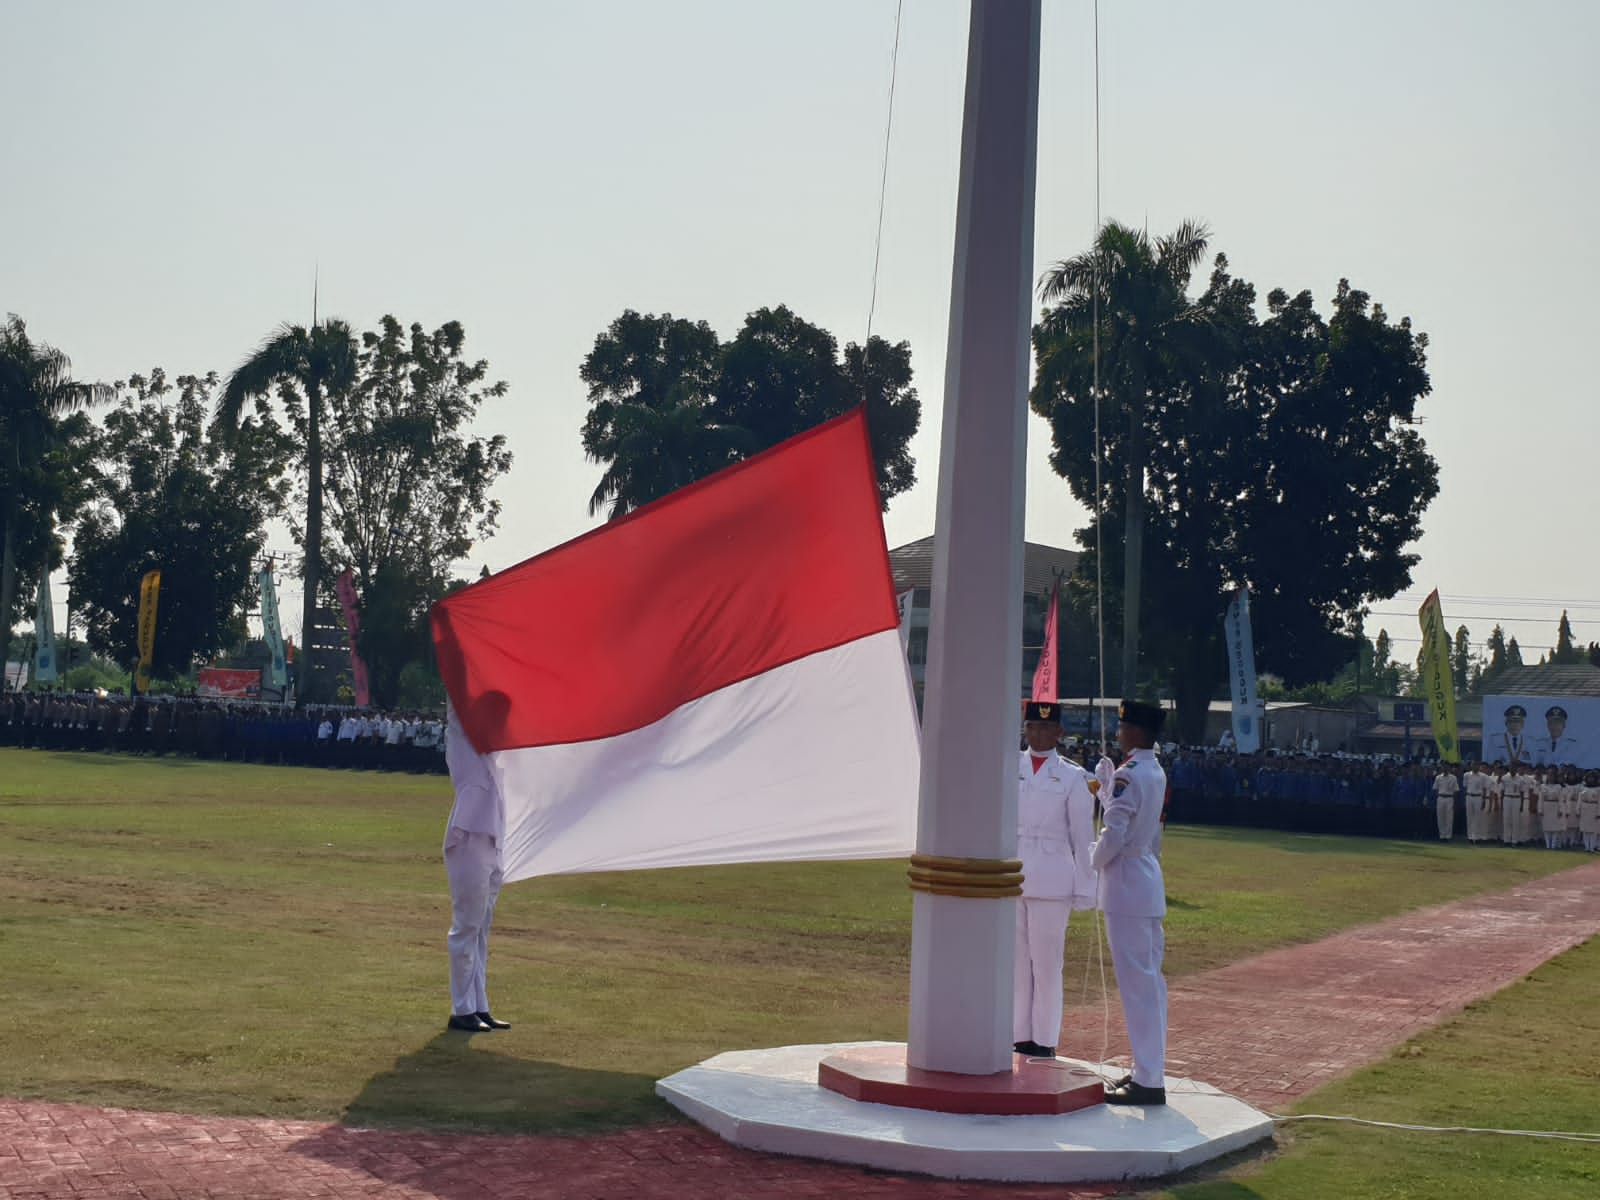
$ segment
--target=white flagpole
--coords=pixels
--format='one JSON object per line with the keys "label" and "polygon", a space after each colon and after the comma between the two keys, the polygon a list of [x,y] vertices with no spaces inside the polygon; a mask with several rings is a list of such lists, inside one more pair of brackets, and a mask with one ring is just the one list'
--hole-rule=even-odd
{"label": "white flagpole", "polygon": [[[917,854],[958,861],[978,876],[1003,872],[1016,850],[1016,769],[1021,710],[1021,605],[1025,450],[1032,281],[1040,19],[1040,0],[973,0],[971,15],[937,508]],[[985,891],[981,877],[971,886],[920,888],[914,896],[911,996],[907,1061],[912,1067],[969,1074],[1010,1072],[1015,899],[971,896]]]}

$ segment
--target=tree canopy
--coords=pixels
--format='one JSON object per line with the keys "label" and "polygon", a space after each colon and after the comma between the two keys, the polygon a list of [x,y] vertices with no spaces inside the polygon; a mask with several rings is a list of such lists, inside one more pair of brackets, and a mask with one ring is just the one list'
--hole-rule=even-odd
{"label": "tree canopy", "polygon": [[1040,296],[1048,306],[1034,334],[1040,377],[1049,376],[1048,390],[1063,395],[1089,396],[1092,409],[1096,385],[1106,420],[1115,426],[1126,448],[1121,464],[1122,577],[1121,687],[1129,694],[1138,691],[1146,506],[1139,465],[1147,459],[1148,410],[1164,398],[1178,397],[1200,368],[1209,333],[1205,316],[1186,295],[1191,275],[1203,259],[1211,234],[1202,222],[1185,221],[1170,235],[1152,239],[1147,231],[1107,221],[1088,251],[1055,264],[1040,280]]}
{"label": "tree canopy", "polygon": [[280,477],[290,441],[268,412],[244,419],[225,436],[207,424],[219,383],[216,374],[168,376],[160,367],[115,385],[118,403],[105,415],[96,445],[96,498],[76,527],[71,568],[73,595],[93,650],[127,667],[135,661],[140,579],[148,569],[162,570],[152,673],[166,678],[186,674],[197,662],[239,642],[245,634],[244,610],[256,596],[255,567],[265,548],[265,522],[282,512],[288,489]]}
{"label": "tree canopy", "polygon": [[[216,408],[216,422],[223,433],[236,427],[252,402],[260,413],[276,391],[296,438],[293,455],[304,471],[304,528],[296,531],[303,549],[301,574],[304,584],[301,639],[309,650],[320,593],[328,585],[323,576],[323,412],[328,398],[343,395],[354,383],[358,347],[347,322],[328,318],[309,327],[285,324],[273,333],[230,375]],[[324,700],[329,697],[328,682],[313,669],[304,671],[299,682],[300,693]],[[314,667],[310,654],[303,661]]]}
{"label": "tree canopy", "polygon": [[449,588],[451,568],[495,530],[502,506],[490,493],[513,460],[503,435],[480,437],[465,431],[484,403],[505,396],[507,384],[488,381],[488,362],[466,357],[464,328],[453,320],[431,331],[386,315],[375,331],[363,332],[351,386],[328,396],[324,429],[326,520],[325,547],[331,561],[351,566],[363,606],[359,650],[367,665],[375,704],[390,708],[399,702],[401,674],[408,664],[430,660],[427,608]]}
{"label": "tree canopy", "polygon": [[40,577],[61,562],[62,544],[56,525],[70,518],[87,495],[90,426],[81,410],[110,396],[105,386],[73,380],[70,360],[58,349],[31,338],[22,319],[11,314],[0,328],[0,527],[0,645],[9,639],[19,591],[31,591]]}
{"label": "tree canopy", "polygon": [[[1096,496],[1091,347],[1075,325],[1047,313],[1033,335],[1040,365],[1031,405],[1052,424],[1052,464],[1084,504],[1102,510],[1109,614],[1122,614],[1128,592],[1114,583],[1125,556],[1124,518],[1131,500],[1145,504],[1142,613],[1150,673],[1176,695],[1181,735],[1197,739],[1208,700],[1225,675],[1221,624],[1229,593],[1240,584],[1250,586],[1257,662],[1291,684],[1326,678],[1354,656],[1353,629],[1372,601],[1395,595],[1409,585],[1422,514],[1438,491],[1437,467],[1416,426],[1417,404],[1432,390],[1425,363],[1426,338],[1341,279],[1326,320],[1317,312],[1310,292],[1271,291],[1263,317],[1252,284],[1233,276],[1219,253],[1206,290],[1185,313],[1182,344],[1147,361],[1142,420],[1101,422],[1105,464]],[[1093,528],[1080,531],[1082,567],[1093,576]]]}
{"label": "tree canopy", "polygon": [[920,402],[913,386],[909,345],[873,337],[867,345],[846,344],[842,356],[834,335],[781,306],[752,312],[737,335],[724,345],[707,323],[627,310],[601,333],[579,369],[591,405],[580,433],[585,454],[605,469],[588,503],[591,514],[605,508],[612,519],[864,403],[883,505],[915,483],[915,463],[907,447],[920,422]]}

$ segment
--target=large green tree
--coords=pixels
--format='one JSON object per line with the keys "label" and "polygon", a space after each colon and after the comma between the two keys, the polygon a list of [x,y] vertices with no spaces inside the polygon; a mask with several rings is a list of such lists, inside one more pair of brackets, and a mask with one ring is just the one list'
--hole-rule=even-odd
{"label": "large green tree", "polygon": [[1470,632],[1464,624],[1455,631],[1451,660],[1453,681],[1455,693],[1458,698],[1468,694],[1471,683],[1471,671],[1472,661]]}
{"label": "large green tree", "polygon": [[1553,664],[1568,665],[1581,662],[1583,658],[1582,652],[1576,648],[1567,610],[1563,609],[1559,623],[1557,641],[1550,660]]}
{"label": "large green tree", "polygon": [[[1033,334],[1040,376],[1035,395],[1059,398],[1093,416],[1097,368],[1099,395],[1105,419],[1117,425],[1126,448],[1121,461],[1122,622],[1120,687],[1131,693],[1138,689],[1146,501],[1141,465],[1147,460],[1150,409],[1179,399],[1196,372],[1208,343],[1204,314],[1186,295],[1192,273],[1204,258],[1210,233],[1202,222],[1185,221],[1172,234],[1159,238],[1113,221],[1105,224],[1089,250],[1051,266],[1040,281],[1040,296],[1049,307]],[[1079,439],[1094,425],[1079,430]]]}
{"label": "large green tree", "polygon": [[81,409],[109,398],[109,388],[72,379],[70,360],[57,348],[32,340],[22,319],[11,314],[0,328],[0,525],[0,646],[9,642],[20,583],[29,587],[61,561],[61,542],[55,532],[57,524],[69,518],[87,494],[88,424]]}
{"label": "large green tree", "polygon": [[72,588],[92,649],[127,667],[135,661],[140,578],[150,569],[162,570],[152,673],[167,678],[186,674],[196,663],[239,641],[245,634],[244,610],[256,599],[255,567],[265,548],[267,521],[281,513],[288,493],[281,466],[292,444],[270,413],[246,417],[224,434],[208,422],[220,381],[215,374],[169,376],[160,367],[117,384],[118,403],[105,416],[96,441],[96,499],[77,524],[71,568]]}
{"label": "large green tree", "polygon": [[873,337],[865,346],[850,342],[841,353],[835,336],[781,306],[752,312],[736,337],[724,345],[707,323],[627,310],[599,335],[579,371],[591,404],[581,432],[585,454],[605,468],[588,504],[591,514],[605,508],[612,519],[859,405],[865,406],[883,506],[915,482],[915,463],[907,447],[920,422],[920,402],[913,387],[909,345]]}
{"label": "large green tree", "polygon": [[[346,321],[327,318],[310,326],[285,325],[268,337],[229,377],[216,407],[216,421],[223,431],[236,429],[249,406],[264,412],[274,392],[279,397],[296,440],[293,454],[303,468],[305,521],[297,532],[304,549],[302,567],[304,594],[301,633],[304,660],[308,665],[320,589],[323,585],[324,423],[328,398],[345,395],[354,384],[360,347]],[[301,694],[320,699],[328,698],[328,682],[309,669],[301,682]]]}
{"label": "large green tree", "polygon": [[359,649],[368,666],[374,702],[388,708],[398,703],[401,673],[409,663],[429,661],[428,608],[449,586],[451,569],[496,528],[501,505],[491,494],[493,486],[510,468],[512,456],[502,435],[474,436],[468,430],[484,403],[504,397],[508,385],[490,381],[487,361],[466,356],[464,327],[453,321],[432,330],[385,316],[375,331],[363,332],[352,384],[327,396],[325,429],[326,552],[352,569],[363,611]]}
{"label": "large green tree", "polygon": [[[1205,293],[1196,300],[1182,352],[1166,356],[1162,388],[1149,387],[1138,431],[1118,420],[1104,427],[1102,490],[1095,495],[1093,398],[1071,353],[1044,326],[1035,334],[1042,358],[1032,406],[1052,423],[1054,465],[1081,501],[1104,512],[1102,529],[1107,567],[1125,565],[1124,494],[1130,491],[1148,506],[1144,534],[1145,644],[1153,675],[1177,697],[1180,735],[1197,741],[1207,702],[1225,676],[1221,626],[1228,595],[1239,585],[1250,586],[1257,662],[1292,686],[1326,678],[1354,656],[1354,629],[1372,601],[1393,596],[1409,584],[1421,516],[1438,490],[1437,467],[1416,429],[1416,405],[1431,389],[1425,365],[1426,337],[1414,334],[1407,319],[1394,325],[1370,297],[1341,281],[1328,319],[1317,314],[1310,293],[1271,292],[1263,320],[1252,285],[1231,276],[1220,254]],[[1108,570],[1108,608],[1123,612],[1132,602]],[[1079,535],[1092,552],[1093,529]],[[1093,552],[1083,560],[1092,578]]]}

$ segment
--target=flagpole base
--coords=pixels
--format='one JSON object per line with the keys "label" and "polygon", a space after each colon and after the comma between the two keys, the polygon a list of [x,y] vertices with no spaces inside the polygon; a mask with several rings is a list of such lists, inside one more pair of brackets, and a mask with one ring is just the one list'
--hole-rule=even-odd
{"label": "flagpole base", "polygon": [[1063,1060],[1036,1059],[1014,1054],[1012,1070],[989,1075],[973,1075],[921,1069],[907,1064],[905,1047],[897,1044],[851,1047],[822,1059],[818,1067],[818,1085],[853,1100],[947,1113],[1005,1115],[1057,1115],[1103,1103],[1104,1082],[1092,1068],[1079,1067]]}
{"label": "flagpole base", "polygon": [[[726,1052],[657,1082],[657,1093],[690,1118],[733,1145],[760,1152],[784,1154],[896,1172],[962,1179],[1028,1182],[1081,1182],[1163,1178],[1243,1149],[1272,1136],[1271,1118],[1201,1082],[1168,1077],[1166,1106],[1134,1108],[1093,1104],[1070,1112],[1011,1116],[942,1111],[853,1100],[816,1082],[824,1060],[869,1050],[904,1063],[903,1043],[837,1043]],[[1064,1074],[1076,1069],[1094,1071],[1092,1064],[1058,1059]]]}

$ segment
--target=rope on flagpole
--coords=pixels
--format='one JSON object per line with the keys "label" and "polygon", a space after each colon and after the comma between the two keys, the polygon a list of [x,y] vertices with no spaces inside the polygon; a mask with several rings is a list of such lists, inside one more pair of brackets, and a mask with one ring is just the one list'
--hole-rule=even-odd
{"label": "rope on flagpole", "polygon": [[897,78],[898,59],[904,0],[897,0],[889,86],[880,178],[880,183],[869,306],[862,357],[863,379],[865,385],[866,368],[870,357],[871,341],[880,269],[891,139]]}

